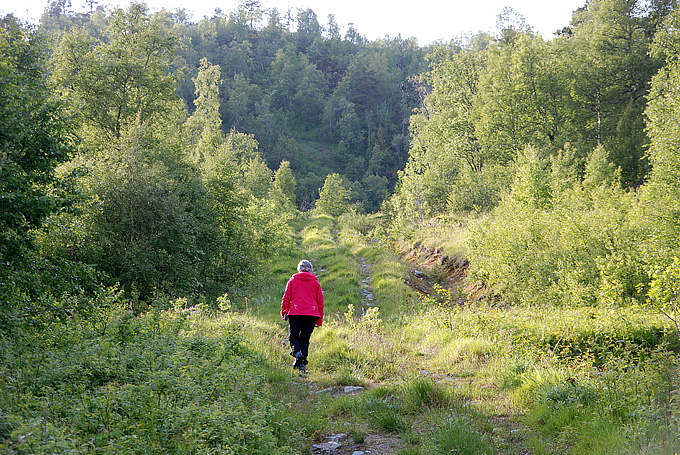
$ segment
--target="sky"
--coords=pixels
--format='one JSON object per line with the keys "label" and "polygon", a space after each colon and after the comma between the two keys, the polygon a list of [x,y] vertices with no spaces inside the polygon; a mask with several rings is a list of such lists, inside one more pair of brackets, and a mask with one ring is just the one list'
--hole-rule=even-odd
{"label": "sky", "polygon": [[[401,35],[402,38],[417,37],[419,45],[427,45],[437,40],[449,41],[454,38],[477,32],[494,30],[497,17],[505,7],[510,7],[525,18],[527,24],[546,39],[550,39],[555,31],[569,24],[572,11],[584,5],[587,0],[418,0],[414,1],[374,0],[260,0],[263,8],[276,8],[281,12],[296,8],[311,9],[316,13],[319,23],[324,27],[328,22],[328,15],[333,13],[343,35],[349,23],[353,23],[356,30],[370,40]],[[241,0],[145,0],[151,10],[183,8],[193,13],[191,18],[196,22],[205,16],[211,16],[217,6],[224,12],[235,10]],[[47,4],[47,0],[0,0],[0,11],[2,15],[12,13],[26,21],[36,22]],[[86,0],[72,0],[71,11],[86,12]],[[99,5],[126,6],[130,2],[118,0],[99,0]]]}

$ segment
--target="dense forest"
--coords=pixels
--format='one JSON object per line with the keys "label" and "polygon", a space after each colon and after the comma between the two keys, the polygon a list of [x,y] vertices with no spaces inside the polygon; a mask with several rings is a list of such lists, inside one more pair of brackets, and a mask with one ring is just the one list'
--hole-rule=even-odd
{"label": "dense forest", "polygon": [[[203,347],[176,345],[168,340],[187,333],[193,307],[213,330],[224,321],[207,317],[209,311],[252,315],[248,302],[269,293],[272,280],[286,282],[280,267],[311,253],[330,263],[353,245],[347,234],[398,256],[432,253],[443,257],[433,274],[441,281],[429,294],[406,298],[403,288],[381,298],[404,307],[390,310],[398,330],[417,330],[403,322],[419,298],[426,317],[447,312],[436,330],[452,331],[467,302],[485,305],[484,310],[577,312],[594,320],[605,312],[627,323],[569,338],[568,331],[589,322],[579,315],[556,334],[526,325],[531,353],[560,363],[568,373],[558,381],[543,377],[546,388],[516,406],[555,411],[546,400],[558,382],[566,386],[568,406],[597,407],[588,423],[603,417],[604,406],[585,390],[614,390],[613,385],[592,385],[615,369],[622,377],[634,371],[649,391],[611,411],[623,443],[597,453],[676,453],[677,424],[680,274],[680,13],[675,0],[588,0],[554,36],[542,37],[512,8],[501,11],[494,31],[423,45],[414,38],[388,37],[370,42],[350,23],[343,37],[333,15],[321,21],[312,10],[265,10],[257,0],[246,0],[234,10],[192,21],[185,10],[152,12],[143,2],[123,7],[96,6],[84,14],[71,11],[66,0],[49,0],[38,24],[29,25],[8,14],[0,22],[0,334],[5,379],[0,379],[0,447],[11,453],[63,452],[21,442],[39,419],[51,441],[65,444],[97,430],[58,425],[66,411],[56,409],[47,431],[47,405],[75,373],[36,381],[26,380],[59,363],[53,358],[33,372],[26,366],[45,352],[90,343],[108,359],[130,355],[129,344],[143,350],[145,336],[179,350],[173,354],[154,344],[156,358],[199,354],[214,369],[231,356],[247,357],[231,322],[220,329],[222,359],[209,359]],[[225,452],[210,446],[210,437],[196,436],[197,446],[157,448],[175,453],[251,453],[259,443],[264,453],[294,453],[312,438],[316,427],[295,443],[271,429],[283,410],[272,411],[259,397],[254,405],[268,438]],[[359,302],[358,283],[333,305],[337,322],[384,335],[374,312],[355,321],[352,313]],[[103,370],[76,386],[78,396],[130,380],[131,362],[126,372]],[[558,427],[552,448],[534,453],[578,453],[578,437]],[[106,422],[109,443],[97,440],[85,451],[115,453],[125,445]],[[495,337],[489,326],[467,320],[467,336]],[[445,288],[451,262],[464,277],[455,290]],[[248,388],[232,366],[225,379]],[[246,422],[245,397],[235,421]],[[190,343],[210,343],[194,333]],[[450,453],[430,449],[403,453]],[[335,253],[320,253],[326,241]],[[484,446],[474,453],[499,453]],[[638,315],[657,319],[636,323]],[[323,273],[339,272],[324,264]]]}
{"label": "dense forest", "polygon": [[[303,209],[311,208],[326,175],[335,172],[342,173],[352,188],[353,198],[362,202],[368,211],[375,211],[396,182],[398,170],[403,168],[408,154],[408,117],[418,104],[419,90],[412,78],[426,69],[424,58],[428,51],[418,46],[415,39],[389,38],[369,43],[351,25],[343,38],[333,16],[322,26],[313,10],[286,11],[264,10],[257,1],[246,1],[237,10],[190,23],[184,10],[152,14],[144,8],[135,14],[142,15],[159,37],[173,46],[164,57],[165,69],[176,83],[176,92],[191,115],[197,110],[195,80],[203,59],[220,68],[217,97],[223,129],[227,134],[232,128],[241,133],[253,135],[268,166],[275,170],[283,160],[289,161],[296,177],[298,206]],[[75,27],[96,43],[106,43],[106,29],[112,18],[101,7],[88,14],[67,14],[63,2],[55,1],[50,4],[41,20],[41,28],[54,37],[72,34]]]}

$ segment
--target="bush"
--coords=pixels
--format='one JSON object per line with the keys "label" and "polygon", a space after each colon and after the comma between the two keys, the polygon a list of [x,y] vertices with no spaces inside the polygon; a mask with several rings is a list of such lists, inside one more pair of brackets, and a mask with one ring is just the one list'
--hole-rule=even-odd
{"label": "bush", "polygon": [[502,194],[509,186],[509,173],[507,167],[500,167],[488,166],[478,173],[469,172],[459,175],[457,181],[451,187],[447,200],[447,209],[450,213],[473,212],[479,213],[488,211],[492,209],[500,202]]}
{"label": "bush", "polygon": [[319,192],[319,198],[316,202],[316,209],[319,213],[323,213],[333,217],[337,217],[349,211],[350,207],[349,203],[350,193],[344,184],[343,179],[336,173],[327,176],[322,189]]}
{"label": "bush", "polygon": [[284,408],[270,398],[277,387],[259,373],[258,360],[241,345],[237,323],[228,316],[211,315],[205,307],[186,305],[185,301],[177,301],[170,310],[154,310],[136,317],[121,301],[104,308],[95,320],[72,319],[69,323],[53,327],[49,337],[42,333],[21,344],[2,338],[2,361],[0,365],[0,401],[3,412],[0,416],[0,435],[4,449],[10,453],[62,453],[85,448],[96,453],[244,453],[261,454],[298,452],[300,437],[295,431],[279,433],[277,423]]}
{"label": "bush", "polygon": [[615,189],[604,189],[588,194],[576,189],[552,208],[535,208],[506,198],[492,215],[481,219],[471,227],[468,240],[470,260],[470,277],[485,283],[514,302],[552,304],[585,305],[596,303],[629,303],[639,298],[638,288],[648,282],[640,248],[644,232],[635,227],[631,220],[631,207],[635,202],[634,196]]}

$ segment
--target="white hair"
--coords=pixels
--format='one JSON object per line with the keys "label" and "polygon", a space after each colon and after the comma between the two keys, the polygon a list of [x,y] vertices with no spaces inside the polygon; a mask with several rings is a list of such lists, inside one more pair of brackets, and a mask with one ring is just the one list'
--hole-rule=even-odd
{"label": "white hair", "polygon": [[313,272],[313,266],[311,262],[307,260],[301,260],[298,264],[297,268],[298,272]]}

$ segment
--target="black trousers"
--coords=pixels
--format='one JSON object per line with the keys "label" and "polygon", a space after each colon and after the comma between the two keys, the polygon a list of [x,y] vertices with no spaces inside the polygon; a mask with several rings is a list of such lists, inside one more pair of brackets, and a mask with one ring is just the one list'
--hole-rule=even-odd
{"label": "black trousers", "polygon": [[319,317],[313,316],[291,315],[288,317],[289,323],[289,337],[288,337],[291,349],[291,355],[295,355],[297,351],[301,351],[304,356],[303,364],[308,364],[307,360],[310,338],[316,323]]}

